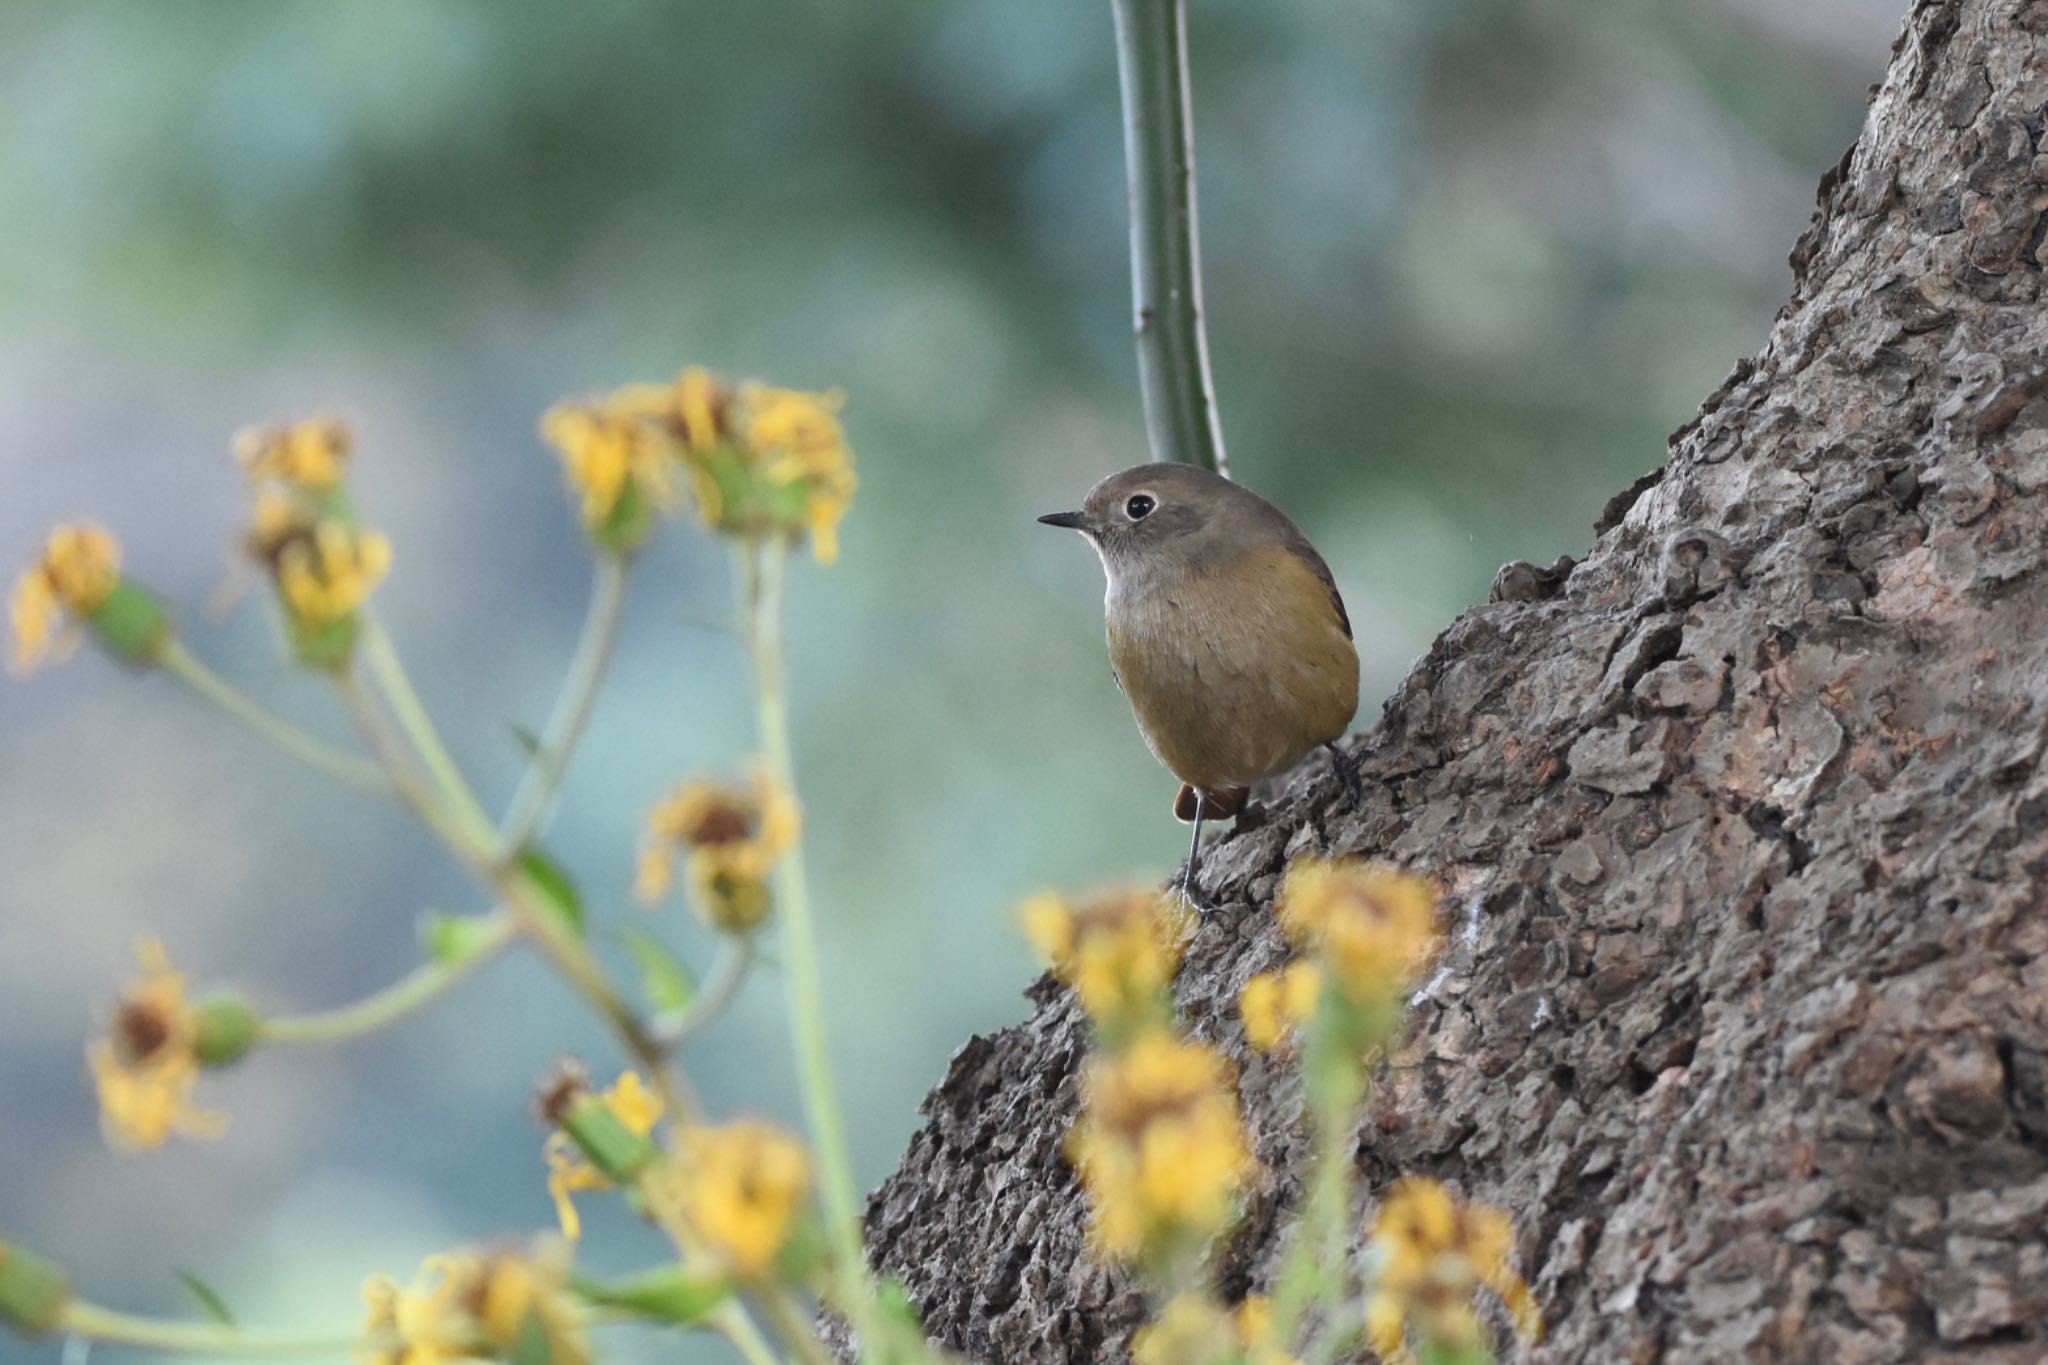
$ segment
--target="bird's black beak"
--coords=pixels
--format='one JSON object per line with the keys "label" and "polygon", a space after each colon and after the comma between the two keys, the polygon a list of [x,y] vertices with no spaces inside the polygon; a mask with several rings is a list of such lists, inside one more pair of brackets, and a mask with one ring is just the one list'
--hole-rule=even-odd
{"label": "bird's black beak", "polygon": [[1062,528],[1080,530],[1085,530],[1088,524],[1085,516],[1082,512],[1072,511],[1047,514],[1036,519],[1041,523]]}

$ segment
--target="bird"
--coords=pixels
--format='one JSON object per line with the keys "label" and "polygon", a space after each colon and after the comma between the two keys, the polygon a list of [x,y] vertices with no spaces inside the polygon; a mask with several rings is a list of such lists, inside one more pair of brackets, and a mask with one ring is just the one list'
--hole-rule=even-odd
{"label": "bird", "polygon": [[1356,714],[1359,674],[1351,623],[1332,573],[1303,532],[1278,508],[1249,489],[1199,465],[1154,461],[1113,473],[1092,487],[1079,510],[1039,516],[1040,523],[1081,532],[1097,551],[1106,574],[1105,626],[1113,674],[1154,757],[1182,783],[1174,802],[1175,817],[1194,826],[1180,894],[1194,902],[1203,822],[1241,814],[1256,783],[1291,768],[1318,747],[1328,747],[1342,781],[1356,783],[1335,747]]}

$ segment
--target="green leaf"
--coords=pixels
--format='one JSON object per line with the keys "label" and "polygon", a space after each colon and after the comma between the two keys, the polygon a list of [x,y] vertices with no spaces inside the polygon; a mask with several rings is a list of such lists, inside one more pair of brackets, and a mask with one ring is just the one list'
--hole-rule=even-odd
{"label": "green leaf", "polygon": [[729,1296],[732,1287],[723,1276],[689,1270],[679,1265],[660,1267],[618,1283],[606,1284],[579,1279],[575,1286],[578,1292],[594,1303],[622,1308],[663,1321],[686,1325],[702,1321]]}
{"label": "green leaf", "polygon": [[539,847],[529,847],[520,854],[517,863],[562,922],[580,938],[584,932],[584,908],[580,895],[567,873]]}
{"label": "green leaf", "polygon": [[237,1325],[233,1316],[222,1297],[205,1282],[190,1272],[174,1269],[174,1273],[188,1294],[207,1318],[224,1326],[233,1327]]}
{"label": "green leaf", "polygon": [[672,1015],[680,1014],[687,1010],[696,993],[695,981],[689,968],[670,947],[650,932],[637,926],[629,926],[623,933],[624,944],[640,973],[644,998],[655,1013]]}
{"label": "green leaf", "polygon": [[425,948],[433,961],[444,966],[458,965],[472,958],[486,946],[496,932],[487,915],[463,915],[444,912],[429,912],[421,921],[421,935]]}

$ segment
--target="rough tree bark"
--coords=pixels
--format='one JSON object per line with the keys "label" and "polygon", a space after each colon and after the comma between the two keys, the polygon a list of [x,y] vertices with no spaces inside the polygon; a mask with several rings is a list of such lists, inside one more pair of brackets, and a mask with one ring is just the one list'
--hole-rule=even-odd
{"label": "rough tree bark", "polygon": [[[2048,315],[2041,303],[2048,190],[2048,0],[1919,0],[1855,148],[1823,179],[1817,218],[1792,255],[1797,288],[1765,344],[1673,439],[1667,465],[1609,503],[1582,563],[1503,569],[1492,600],[1453,623],[1352,747],[1366,794],[1354,807],[1318,764],[1211,854],[1208,880],[1227,910],[1203,923],[1178,986],[1189,1027],[1234,1054],[1265,1175],[1218,1270],[1227,1293],[1263,1286],[1298,1199],[1306,1142],[1295,1070],[1246,1052],[1233,1005],[1243,980],[1285,957],[1268,908],[1282,865],[1304,850],[1382,856],[1444,880],[1453,950],[1413,1010],[1414,1044],[1386,1073],[1355,1155],[1367,1202],[1399,1174],[1431,1174],[1511,1213],[1552,1333],[1528,1358],[1553,1362],[2048,1360],[2048,773],[2041,764],[2048,698]],[[1115,1361],[1149,1306],[1128,1279],[1082,1256],[1083,1205],[1059,1151],[1075,1108],[1084,1031],[1066,991],[1041,981],[1027,1022],[966,1044],[924,1108],[929,1121],[868,1210],[874,1256],[909,1286],[935,1336],[983,1361]]]}

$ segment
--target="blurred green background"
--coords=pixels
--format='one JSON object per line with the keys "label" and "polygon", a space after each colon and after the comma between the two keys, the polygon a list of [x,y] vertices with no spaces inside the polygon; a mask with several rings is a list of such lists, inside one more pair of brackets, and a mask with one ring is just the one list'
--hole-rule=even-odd
{"label": "blurred green background", "polygon": [[[360,496],[399,548],[381,603],[458,752],[489,793],[508,791],[578,629],[588,567],[534,419],[558,395],[703,364],[801,386],[842,386],[863,484],[836,569],[801,568],[794,586],[797,737],[823,907],[830,1018],[864,1184],[887,1172],[952,1048],[1020,1016],[1032,968],[1009,911],[1032,888],[1166,873],[1185,837],[1109,676],[1100,637],[1098,566],[1079,540],[1032,524],[1144,450],[1134,390],[1111,21],[1102,0],[532,4],[495,0],[8,0],[0,9],[0,552],[26,560],[49,522],[90,514],[123,537],[132,569],[178,604],[197,649],[276,707],[338,737],[325,693],[281,662],[259,593],[210,618],[244,510],[225,442],[238,424],[333,408],[358,424]],[[1208,294],[1221,408],[1237,475],[1298,515],[1337,572],[1366,660],[1361,720],[1504,560],[1581,552],[1602,499],[1662,457],[1665,436],[1764,334],[1818,175],[1854,134],[1903,0],[1311,0],[1256,6],[1197,0],[1193,24]],[[0,1229],[65,1261],[107,1302],[175,1311],[174,1265],[210,1279],[252,1324],[351,1325],[359,1278],[443,1247],[547,1225],[529,1084],[565,1049],[608,1071],[616,1054],[549,976],[517,959],[389,1034],[345,1048],[260,1055],[203,1089],[233,1120],[225,1141],[121,1158],[100,1144],[80,1049],[150,933],[197,976],[293,1009],[342,1003],[407,969],[422,909],[475,907],[475,894],[406,821],[279,758],[158,678],[128,676],[90,653],[0,694]],[[728,610],[722,551],[678,526],[643,573],[620,666],[571,778],[553,845],[617,924],[639,815],[675,778],[742,759],[750,716],[735,642],[697,623]],[[715,1108],[796,1116],[778,995],[765,981],[685,1059]],[[595,1199],[587,1245],[600,1266],[652,1255],[652,1238]],[[675,908],[658,924],[702,964],[710,941]],[[60,1350],[0,1340],[0,1357],[54,1363]]]}

